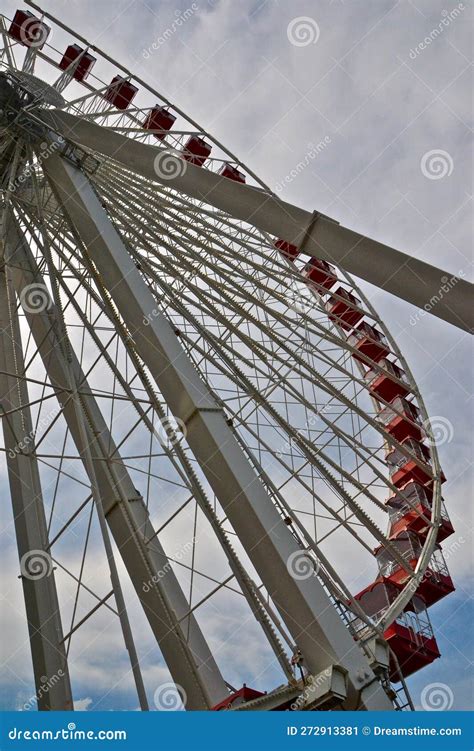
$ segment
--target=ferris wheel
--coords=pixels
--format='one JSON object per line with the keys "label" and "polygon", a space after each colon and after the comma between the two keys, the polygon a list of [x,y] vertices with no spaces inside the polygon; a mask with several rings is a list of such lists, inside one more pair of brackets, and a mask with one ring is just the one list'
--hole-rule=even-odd
{"label": "ferris wheel", "polygon": [[[73,709],[76,677],[101,654],[107,675],[107,657],[121,650],[129,659],[119,683],[135,689],[141,709],[401,709],[413,707],[404,679],[440,656],[427,609],[455,589],[439,546],[453,531],[442,500],[443,475],[436,450],[436,438],[416,383],[394,339],[350,274],[366,279],[419,304],[445,273],[352,232],[316,211],[312,215],[280,200],[255,174],[171,102],[33,2],[10,18],[0,15],[0,255],[0,405],[20,569],[12,573],[10,590],[23,589],[39,709]],[[458,279],[449,306],[440,301],[435,314],[468,329],[464,282]],[[164,664],[170,675],[158,684],[148,677],[150,664]],[[119,681],[111,675],[108,692],[113,696]]]}

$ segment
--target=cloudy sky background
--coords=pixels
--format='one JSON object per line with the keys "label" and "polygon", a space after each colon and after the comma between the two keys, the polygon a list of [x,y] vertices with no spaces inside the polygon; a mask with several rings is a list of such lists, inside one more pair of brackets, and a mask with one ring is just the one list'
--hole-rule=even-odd
{"label": "cloudy sky background", "polygon": [[[345,225],[455,273],[471,278],[471,143],[472,109],[470,63],[472,56],[472,4],[428,0],[404,1],[386,0],[270,0],[256,3],[249,0],[147,1],[45,0],[42,6],[157,88],[243,160],[271,187],[285,186],[279,193],[284,199],[328,214]],[[472,410],[471,391],[472,369],[468,335],[370,286],[363,285],[373,304],[386,322],[413,370],[430,414],[448,419],[453,429],[438,450],[448,479],[443,494],[457,532],[447,542],[449,565],[458,591],[429,611],[443,657],[409,681],[416,704],[425,685],[441,681],[453,691],[453,708],[472,708],[472,539]],[[290,43],[287,32],[290,22],[305,15],[317,23],[317,41],[301,47]],[[433,150],[444,151],[449,174],[432,180],[420,169],[424,154]],[[455,7],[461,11],[423,51],[418,46]],[[318,142],[326,145],[295,179],[290,174]],[[2,679],[3,707],[14,707],[17,700],[5,674]],[[113,674],[121,672],[110,645],[102,664]],[[193,12],[179,28],[172,23],[189,7]],[[2,9],[11,17],[18,3],[3,0]],[[153,665],[157,685],[167,673],[159,666]],[[20,671],[27,686],[31,678],[27,661]],[[8,494],[3,494],[2,520],[8,517]],[[13,638],[17,619],[4,625]],[[8,545],[8,551],[14,572],[14,546]],[[92,681],[103,682],[101,665]],[[83,705],[86,709],[93,694],[84,694]],[[123,707],[130,708],[131,697],[123,696]],[[92,676],[84,675],[84,687]]]}

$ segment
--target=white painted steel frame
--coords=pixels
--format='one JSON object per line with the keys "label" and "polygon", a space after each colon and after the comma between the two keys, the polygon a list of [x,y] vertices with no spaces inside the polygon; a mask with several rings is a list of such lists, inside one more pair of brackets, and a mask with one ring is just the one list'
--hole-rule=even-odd
{"label": "white painted steel frame", "polygon": [[[390,621],[385,618],[383,622],[387,624],[394,618],[406,604],[411,597],[414,584],[414,580],[419,581],[422,577],[427,564],[431,555],[434,543],[434,535],[430,534],[427,544],[424,547],[416,573],[413,572],[404,559],[401,558],[393,544],[387,541],[381,530],[378,530],[369,517],[360,508],[355,499],[351,499],[343,490],[341,486],[335,482],[335,478],[328,476],[331,482],[336,487],[338,492],[345,500],[345,502],[362,523],[366,529],[370,529],[379,543],[383,544],[386,549],[390,551],[394,559],[398,561],[409,573],[411,578],[409,583],[390,608]],[[117,182],[117,190],[115,194],[109,195],[106,189],[104,189],[104,177],[102,173],[94,175],[94,181],[97,189],[102,197],[107,195],[108,203],[108,210],[118,223],[122,232],[127,236],[130,244],[129,251],[133,256],[136,263],[140,262],[146,275],[150,278],[156,278],[156,275],[150,267],[148,262],[135,252],[132,246],[134,245],[129,232],[129,227],[124,212],[126,207],[124,204],[125,198],[122,197],[122,193],[130,203],[130,207],[133,213],[135,204],[132,193],[127,188],[127,183],[123,183],[124,177]],[[163,237],[159,237],[152,228],[153,212],[146,211],[146,215],[143,217],[143,212],[148,204],[148,199],[144,198],[145,207],[136,204],[137,216],[137,231],[136,238],[137,242],[144,243],[144,234],[150,234],[151,237],[156,236],[156,242],[164,243]],[[434,529],[437,529],[439,512],[438,507],[438,502],[440,498],[440,485],[439,480],[435,479],[435,487],[433,509],[431,524]],[[291,428],[287,425],[285,429],[292,438],[296,445],[301,443],[304,454],[309,450],[313,454],[313,447],[304,442],[298,432]],[[316,321],[316,325],[322,336],[337,344],[339,340],[335,338],[334,334],[322,327]],[[219,357],[222,358],[229,363],[229,358],[227,354],[223,352],[218,342],[211,339],[210,341],[219,353]],[[353,481],[360,491],[369,497],[375,502],[376,500],[369,491],[369,488],[363,488],[354,478]],[[325,419],[323,420],[331,427],[335,434],[341,436],[341,432],[334,423]],[[331,511],[342,525],[352,533],[354,533],[354,529],[347,525],[341,517]],[[324,384],[323,388],[327,388],[336,395],[338,392],[331,384],[323,379]],[[200,243],[196,240],[197,248],[196,252],[183,246],[183,252],[195,254],[199,254],[199,249]],[[185,311],[186,293],[183,289],[182,296],[183,304],[183,314],[186,319],[190,315]],[[436,473],[436,477],[439,473],[439,465],[436,455],[435,447],[433,447],[432,452],[435,461]],[[164,264],[160,269],[162,273],[167,267],[167,261],[160,257],[160,264]],[[325,456],[323,448],[318,445],[318,457],[324,457],[328,460]],[[388,336],[388,333],[383,325],[375,316],[372,310],[371,314]],[[362,410],[353,403],[352,407],[358,414],[363,415]],[[242,375],[234,362],[233,367],[238,375],[238,379],[242,379]],[[312,376],[319,382],[321,375],[312,370]],[[396,488],[392,486],[385,480],[387,486],[392,492],[396,492]],[[380,479],[383,479],[376,469],[369,460],[369,463]],[[396,345],[392,340],[393,353],[398,353]],[[325,506],[322,498],[318,496],[318,502]],[[378,425],[378,428],[385,438],[385,432]],[[415,460],[421,467],[421,462],[415,456]],[[377,504],[384,509],[384,505],[377,501]],[[48,196],[48,207],[51,203],[51,199]],[[252,390],[251,386],[248,384],[249,394]],[[314,323],[309,317],[306,322]],[[196,349],[198,345],[194,342],[193,347]],[[373,426],[377,428],[377,423],[372,422]],[[282,265],[282,274],[286,268]],[[259,300],[255,299],[256,304],[260,304]],[[147,216],[149,216],[149,222],[145,221]],[[282,419],[276,416],[277,422]],[[215,366],[219,367],[219,363],[215,362]],[[344,341],[344,346],[350,347]],[[417,389],[415,389],[419,399],[419,395]],[[265,403],[265,399],[261,399],[262,403]],[[314,456],[311,456],[311,460],[314,461]],[[117,204],[113,201],[115,196]],[[265,407],[269,409],[268,402]],[[371,552],[370,546],[366,548]],[[404,452],[409,455],[411,453],[406,451]],[[364,544],[362,540],[358,538],[361,543]],[[159,212],[158,206],[155,211]],[[65,232],[64,226],[61,231]],[[365,419],[369,420],[368,414]],[[398,442],[393,441],[397,446]],[[340,372],[344,372],[343,367]],[[131,175],[129,179],[133,179]],[[339,399],[343,395],[339,395]]]}
{"label": "white painted steel frame", "polygon": [[10,274],[0,258],[0,398],[7,464],[20,566],[32,658],[38,708],[42,710],[73,710],[73,702],[52,558],[49,543],[40,478],[33,440],[34,435],[22,349],[16,299]]}
{"label": "white painted steel frame", "polygon": [[[262,604],[258,589],[245,570],[203,489],[178,439],[174,443],[173,450],[181,468],[180,473],[184,472],[190,491],[209,522],[225,553],[232,571],[257,620],[260,624],[287,678],[293,679],[293,671],[279,637],[265,608]],[[131,358],[157,414],[164,424],[168,423],[165,411],[157,399],[140,362],[134,350],[129,348],[128,334],[115,312],[111,307],[106,293],[99,298],[98,293],[93,290],[83,276],[79,275],[78,279],[95,301],[113,320]],[[73,307],[97,345],[101,349],[102,345],[95,331],[62,278],[59,274],[57,279]],[[128,384],[116,367],[106,348],[102,350],[102,356],[137,407],[137,402]],[[56,251],[72,273],[77,274],[77,270],[65,257],[57,246]],[[146,413],[140,409],[138,414],[153,433],[154,429]],[[102,286],[93,266],[88,266],[98,290],[102,290]],[[36,228],[23,216],[26,226],[26,231],[37,232]],[[118,463],[121,473],[126,472],[118,455]],[[113,445],[110,435],[105,442],[107,446]],[[187,684],[185,679],[176,681],[181,685]],[[15,259],[15,266],[19,265],[19,259]],[[63,242],[67,239],[63,233],[62,238]],[[156,569],[158,574],[163,569]],[[99,472],[102,465],[98,463]],[[155,534],[150,532],[151,538]],[[180,619],[185,620],[182,615]]]}
{"label": "white painted steel frame", "polygon": [[[86,416],[87,445],[93,450],[93,468],[106,519],[144,610],[175,682],[183,688],[188,709],[208,709],[225,698],[228,690],[194,615],[189,613],[189,605],[152,525],[143,499],[137,492],[112,438],[74,352],[71,349],[71,366],[80,389],[81,400]],[[51,382],[79,454],[83,457],[85,446],[69,391],[65,386],[68,381],[67,366],[53,326],[57,315],[52,299],[43,311],[25,311],[25,316]],[[41,284],[45,296],[47,288],[31,252],[12,216],[8,226],[9,264],[18,296],[31,284]]]}
{"label": "white painted steel frame", "polygon": [[[421,308],[432,298],[438,298],[445,283],[452,275],[429,264],[341,226],[336,222],[315,212],[311,213],[281,200],[273,194],[228,179],[184,161],[182,169],[176,169],[176,175],[162,175],[155,167],[155,158],[165,151],[134,140],[70,113],[55,110],[43,114],[41,119],[59,133],[85,147],[111,157],[133,171],[147,178],[164,184],[253,225],[259,229],[300,246],[304,243],[304,253],[331,262],[351,273]],[[431,307],[430,313],[466,331],[474,332],[474,307],[472,303],[472,285],[464,280],[456,277],[448,295]]]}
{"label": "white painted steel frame", "polygon": [[69,161],[54,153],[43,164],[44,171],[56,196],[93,262],[128,328],[137,350],[149,369],[175,417],[186,425],[188,443],[251,560],[303,655],[309,672],[316,674],[334,664],[347,668],[349,683],[349,706],[370,709],[392,709],[392,704],[372,672],[359,644],[354,641],[317,578],[296,580],[287,569],[288,559],[302,551],[252,468],[229,426],[223,412],[185,353],[169,321],[157,310],[155,301],[93,189],[88,177]]}
{"label": "white painted steel frame", "polygon": [[[313,227],[317,222],[321,221],[321,217],[319,217],[316,215],[317,216],[313,216],[308,226]],[[303,244],[304,246],[306,242],[306,238],[310,235],[307,231],[305,235],[303,238]],[[309,253],[306,246],[305,247],[305,253]],[[424,554],[425,552],[425,558],[427,553],[425,546]],[[433,534],[431,534],[429,539],[433,538]],[[110,134],[110,130],[107,130],[108,134]],[[323,254],[319,253],[319,257],[323,256],[321,255]],[[169,181],[166,181],[167,186],[169,183]],[[200,170],[200,172],[204,172],[204,170]],[[393,611],[393,607],[389,610]],[[97,115],[100,115],[100,112],[98,112]],[[438,490],[437,495],[439,495],[439,491]],[[120,128],[119,124],[117,127]],[[395,348],[394,352],[397,349]],[[433,532],[436,530],[432,530]],[[417,568],[420,568],[420,564],[419,567]],[[104,114],[103,112],[102,115]],[[438,482],[437,485],[439,484]],[[427,546],[430,547],[432,546]]]}

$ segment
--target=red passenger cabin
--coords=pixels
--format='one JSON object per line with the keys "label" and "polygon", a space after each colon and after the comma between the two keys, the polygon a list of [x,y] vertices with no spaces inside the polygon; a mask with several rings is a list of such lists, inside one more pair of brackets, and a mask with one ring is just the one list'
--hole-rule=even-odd
{"label": "red passenger cabin", "polygon": [[9,35],[24,46],[30,48],[42,49],[50,33],[50,28],[32,13],[29,11],[17,10],[15,14],[12,22],[8,30]]}
{"label": "red passenger cabin", "polygon": [[212,146],[202,138],[193,134],[187,141],[183,149],[183,155],[185,160],[197,166],[201,167],[205,162],[212,150]]}
{"label": "red passenger cabin", "polygon": [[177,118],[164,107],[157,105],[150,110],[143,124],[143,129],[154,131],[153,136],[159,140],[163,139],[172,127]]}
{"label": "red passenger cabin", "polygon": [[390,477],[392,484],[399,488],[401,488],[411,481],[417,482],[423,485],[427,485],[431,484],[433,480],[430,459],[430,453],[428,447],[412,438],[402,440],[401,445],[414,455],[421,462],[421,466],[413,459],[405,454],[401,449],[395,448],[390,449],[386,455],[387,463],[390,468]]}
{"label": "red passenger cabin", "polygon": [[138,91],[138,88],[131,83],[128,79],[120,76],[115,76],[106,91],[104,97],[119,110],[125,110],[130,104]]}
{"label": "red passenger cabin", "polygon": [[351,330],[362,318],[364,314],[362,310],[358,307],[361,303],[359,299],[340,286],[328,300],[325,306],[331,321],[346,330]]}
{"label": "red passenger cabin", "polygon": [[212,708],[215,711],[235,709],[238,706],[240,706],[250,701],[265,695],[265,693],[250,688],[245,685],[242,688],[234,692]]}
{"label": "red passenger cabin", "polygon": [[412,438],[417,440],[421,440],[423,436],[423,429],[420,420],[420,413],[418,408],[412,403],[401,397],[395,397],[388,406],[381,410],[376,419],[384,425],[388,433],[400,442],[407,438]]}
{"label": "red passenger cabin", "polygon": [[375,397],[379,397],[387,402],[391,402],[396,396],[405,397],[409,392],[409,385],[404,372],[402,369],[387,359],[379,359],[378,364],[382,370],[371,368],[364,376],[370,391]]}
{"label": "red passenger cabin", "polygon": [[325,291],[330,289],[338,281],[337,278],[335,267],[323,260],[312,257],[307,263],[303,269],[302,273],[305,278],[319,286],[324,288],[323,290],[319,290],[320,294],[325,294]]}
{"label": "red passenger cabin", "polygon": [[[438,545],[432,555],[428,566],[416,592],[423,600],[428,608],[455,590],[440,548]],[[379,568],[380,576],[401,587],[405,586],[410,578],[409,573],[395,560],[387,549],[382,546],[375,551],[376,560]],[[415,570],[422,551],[422,540],[414,532],[402,532],[392,543],[399,553],[405,560],[411,569]]]}
{"label": "red passenger cabin", "polygon": [[76,44],[72,45],[68,46],[59,64],[60,69],[65,70],[69,68],[74,62],[77,62],[73,69],[72,75],[74,79],[81,82],[85,80],[90,73],[97,59]]}
{"label": "red passenger cabin", "polygon": [[[428,488],[411,480],[407,485],[402,488],[397,494],[389,497],[386,503],[389,510],[390,527],[389,538],[394,539],[402,532],[415,532],[420,539],[424,540],[430,528],[429,520],[431,519],[432,493]],[[453,533],[454,529],[448,515],[443,502],[442,501],[440,525],[438,529],[437,542],[441,542]]]}
{"label": "red passenger cabin", "polygon": [[235,181],[241,183],[245,184],[246,180],[245,174],[240,171],[234,166],[230,164],[224,164],[218,173],[222,176]]}
{"label": "red passenger cabin", "polygon": [[[415,594],[403,611],[391,625],[384,631],[384,636],[396,656],[401,673],[405,678],[432,663],[440,654],[426,608],[424,600]],[[355,597],[366,614],[373,618],[380,618],[394,601],[400,592],[400,587],[385,579],[379,578]],[[395,660],[391,659],[390,670],[392,681],[396,682],[400,681],[400,677]],[[355,622],[359,638],[363,638],[367,627],[361,620]]]}
{"label": "red passenger cabin", "polygon": [[[362,321],[348,338],[349,344],[354,347],[362,354],[371,359],[372,361],[377,362],[386,357],[390,350],[389,346],[383,334],[375,327],[364,321]],[[353,357],[358,360],[365,362],[354,352]]]}

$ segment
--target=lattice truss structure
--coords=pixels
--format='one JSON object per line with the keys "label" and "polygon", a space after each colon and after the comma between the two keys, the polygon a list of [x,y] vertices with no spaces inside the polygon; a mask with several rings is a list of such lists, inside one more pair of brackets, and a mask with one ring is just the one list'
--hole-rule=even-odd
{"label": "lattice truss structure", "polygon": [[[189,709],[236,708],[399,708],[411,706],[403,678],[439,656],[426,608],[453,589],[438,543],[453,531],[441,499],[442,474],[423,402],[408,366],[382,321],[350,275],[290,242],[176,188],[173,178],[213,173],[225,184],[272,194],[256,176],[171,103],[54,20],[19,10],[14,19],[1,18],[0,86],[1,334],[0,393],[6,462],[12,498],[39,708],[71,708],[75,673],[101,650],[121,642],[130,659],[119,688],[133,684],[144,710],[157,686],[147,683],[145,666],[165,660],[182,702]],[[125,159],[123,148],[107,154],[70,131],[78,120],[152,149],[154,179]],[[40,688],[59,672],[62,677],[46,692]],[[54,27],[60,50],[47,36]]]}

